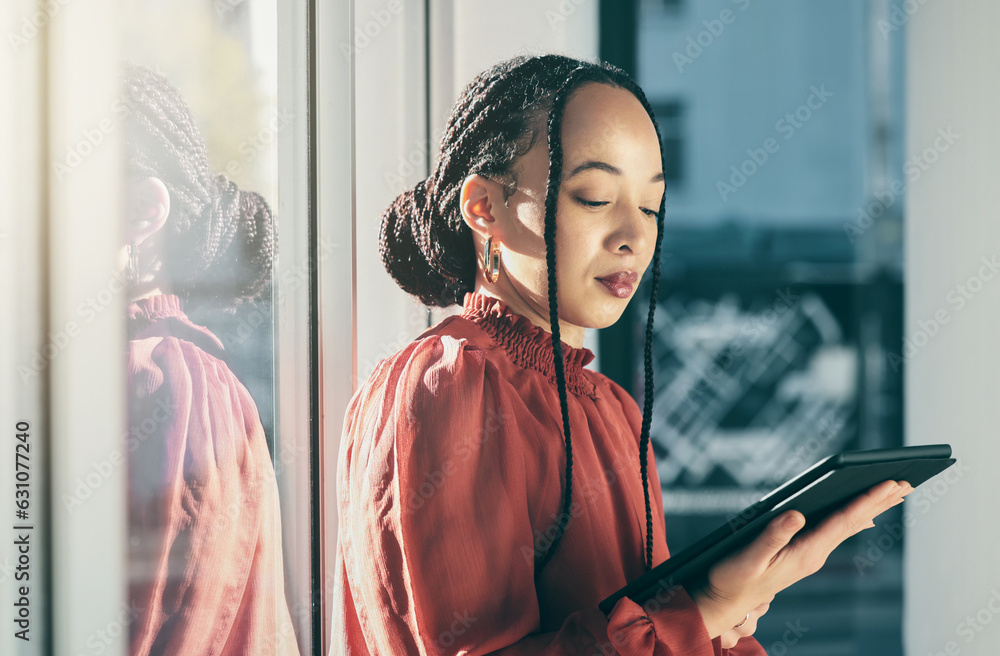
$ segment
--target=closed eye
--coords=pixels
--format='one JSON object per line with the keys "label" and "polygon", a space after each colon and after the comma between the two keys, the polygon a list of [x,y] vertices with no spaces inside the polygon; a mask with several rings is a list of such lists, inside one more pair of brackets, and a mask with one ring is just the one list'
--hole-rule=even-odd
{"label": "closed eye", "polygon": [[[606,201],[592,201],[577,197],[576,200],[584,206],[594,208],[603,207],[609,203]],[[657,215],[658,211],[646,208],[640,208],[646,215],[655,218]]]}

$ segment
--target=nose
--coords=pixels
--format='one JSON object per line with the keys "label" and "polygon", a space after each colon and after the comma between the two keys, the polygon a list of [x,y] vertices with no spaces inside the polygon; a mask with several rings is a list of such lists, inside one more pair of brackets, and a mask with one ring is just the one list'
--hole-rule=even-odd
{"label": "nose", "polygon": [[634,205],[633,207],[625,208],[615,214],[615,226],[609,238],[609,246],[612,251],[617,252],[630,251],[633,255],[642,256],[651,248],[656,236],[657,224],[655,217],[651,217]]}

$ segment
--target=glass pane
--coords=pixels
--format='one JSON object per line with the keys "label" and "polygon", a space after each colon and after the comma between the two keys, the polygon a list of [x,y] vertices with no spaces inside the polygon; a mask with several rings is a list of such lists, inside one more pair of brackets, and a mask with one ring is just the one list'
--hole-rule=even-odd
{"label": "glass pane", "polygon": [[[902,148],[903,30],[883,30],[890,3],[761,3],[744,0],[683,1],[641,0],[634,43],[638,81],[646,91],[661,128],[668,175],[666,228],[654,343],[656,395],[652,432],[664,498],[668,543],[676,553],[770,490],[829,454],[848,449],[902,445],[902,368],[885,366],[887,352],[895,349],[902,325]],[[781,640],[788,622],[801,622],[808,630],[793,650],[819,654],[901,654],[902,549],[889,549],[874,567],[859,567],[873,537],[864,534],[838,548],[822,571],[778,596],[755,634],[770,654],[793,649]],[[642,355],[637,348],[623,376],[641,396]],[[635,317],[629,336],[633,344],[643,344],[644,318]],[[895,526],[902,516],[895,508],[877,521]]]}
{"label": "glass pane", "polygon": [[293,112],[289,96],[306,91],[278,80],[288,58],[305,52],[284,50],[277,27],[291,14],[274,0],[136,0],[125,5],[123,88],[117,107],[126,140],[127,221],[122,260],[132,292],[128,308],[129,514],[129,602],[137,611],[129,626],[130,654],[245,653],[304,654],[311,650],[309,431],[285,431],[284,426],[309,426],[308,405],[283,406],[284,375],[303,399],[309,399],[310,364],[296,344],[308,342],[310,317],[300,298],[308,298],[312,274],[300,255],[309,245],[309,220],[299,188],[289,188],[288,179],[308,179],[307,161],[292,145],[307,117]]}

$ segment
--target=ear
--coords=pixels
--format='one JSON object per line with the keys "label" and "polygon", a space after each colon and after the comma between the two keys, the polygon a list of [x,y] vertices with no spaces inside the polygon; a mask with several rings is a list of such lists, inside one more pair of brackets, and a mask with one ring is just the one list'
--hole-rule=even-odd
{"label": "ear", "polygon": [[162,180],[156,177],[149,177],[134,184],[130,191],[127,209],[126,237],[128,243],[139,244],[162,228],[169,214],[170,208],[170,194]]}
{"label": "ear", "polygon": [[503,188],[496,182],[479,174],[472,174],[466,178],[462,185],[460,195],[460,206],[464,220],[469,225],[471,229],[485,238],[489,235],[495,235],[502,232],[507,209],[503,201]]}

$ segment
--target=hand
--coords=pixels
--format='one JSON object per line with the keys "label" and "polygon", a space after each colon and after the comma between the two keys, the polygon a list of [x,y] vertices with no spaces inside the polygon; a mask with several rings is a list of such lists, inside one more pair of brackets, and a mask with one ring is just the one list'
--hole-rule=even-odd
{"label": "hand", "polygon": [[[788,511],[776,517],[752,543],[718,563],[709,570],[706,585],[690,592],[701,613],[710,637],[739,635],[744,637],[752,619],[756,626],[757,609],[767,603],[777,593],[821,568],[832,551],[845,540],[866,528],[874,527],[873,518],[901,502],[914,489],[904,481],[898,484],[891,480],[880,483],[851,501],[848,505],[832,514],[816,527],[791,540],[805,524],[805,517],[798,511]],[[751,608],[751,620],[738,629],[734,629],[744,618]]]}
{"label": "hand", "polygon": [[739,626],[735,626],[721,634],[721,647],[725,649],[732,649],[741,638],[751,636],[756,631],[758,619],[764,615],[769,608],[770,602],[773,598],[773,595],[769,600],[749,612],[749,616],[743,624]]}

